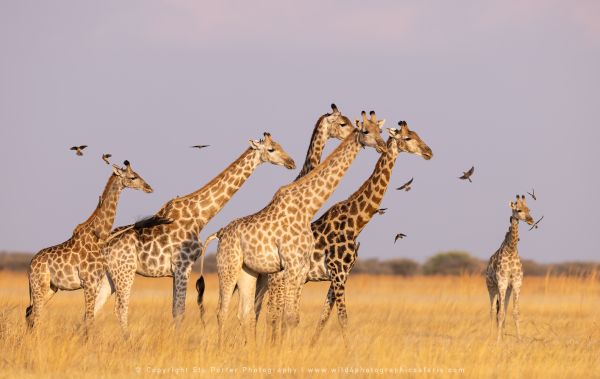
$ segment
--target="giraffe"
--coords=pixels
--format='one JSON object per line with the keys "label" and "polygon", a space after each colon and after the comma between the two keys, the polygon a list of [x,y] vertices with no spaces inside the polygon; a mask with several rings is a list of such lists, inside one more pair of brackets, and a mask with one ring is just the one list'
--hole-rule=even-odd
{"label": "giraffe", "polygon": [[[418,155],[429,161],[433,155],[432,151],[416,132],[410,130],[405,121],[399,121],[400,129],[388,128],[389,136],[387,143],[387,149],[378,160],[371,175],[348,199],[337,203],[330,208],[318,219],[311,224],[315,246],[310,258],[310,268],[304,281],[330,281],[331,283],[315,334],[311,340],[314,344],[328,319],[335,303],[337,307],[339,322],[342,328],[342,335],[346,344],[347,315],[345,301],[345,283],[356,260],[358,245],[356,240],[360,233],[376,212],[380,205],[388,186],[392,171],[398,155],[403,152]],[[269,296],[268,321],[274,336],[277,320],[280,315],[274,314],[275,302],[279,300]],[[266,286],[256,290],[256,317],[258,318],[261,303],[267,288]],[[281,277],[276,274],[269,276],[268,286],[281,287]],[[265,285],[264,280],[257,283]],[[273,293],[281,293],[278,289]]]}
{"label": "giraffe", "polygon": [[124,169],[113,164],[113,171],[103,191],[96,208],[89,218],[75,228],[70,239],[60,244],[43,249],[32,258],[28,271],[30,300],[30,304],[27,308],[26,315],[27,324],[30,329],[35,326],[47,301],[59,290],[77,290],[83,288],[85,301],[85,317],[86,325],[93,321],[94,313],[94,298],[102,281],[108,281],[106,274],[106,263],[100,252],[101,248],[109,238],[109,234],[112,228],[121,191],[125,188],[140,189],[147,193],[152,193],[152,188],[131,167],[128,161],[124,161]]}
{"label": "giraffe", "polygon": [[[294,161],[266,131],[262,140],[249,140],[250,147],[245,150],[240,157],[202,188],[188,195],[169,200],[155,215],[167,219],[168,223],[148,228],[127,230],[107,243],[103,251],[108,263],[108,271],[114,282],[116,293],[115,310],[122,329],[127,336],[128,308],[131,289],[136,273],[148,277],[173,277],[173,291],[172,316],[179,322],[185,311],[185,299],[188,280],[192,265],[198,257],[200,250],[199,235],[205,225],[220,211],[260,164],[266,162],[292,169],[296,168]],[[97,299],[98,307],[107,299]]]}
{"label": "giraffe", "polygon": [[[304,164],[301,170],[295,180],[298,180],[309,172],[320,163],[323,151],[327,140],[332,139],[344,140],[353,130],[352,123],[349,118],[343,115],[333,102],[331,105],[332,113],[325,113],[318,118],[311,137]],[[196,289],[198,293],[198,299],[202,297],[205,287],[204,280],[202,276],[196,282]],[[267,275],[260,275],[258,279],[257,287],[262,288],[263,284],[261,283],[264,279],[266,288]],[[197,301],[200,309],[200,317],[204,325],[204,316],[205,310],[200,300]],[[203,270],[203,257],[201,260],[201,273]]]}
{"label": "giraffe", "polygon": [[[218,238],[217,261],[219,280],[219,307],[217,316],[219,327],[219,346],[223,345],[224,325],[232,295],[237,285],[241,301],[238,317],[242,323],[246,340],[254,344],[255,334],[254,298],[258,274],[267,274],[283,271],[284,285],[281,289],[284,293],[284,334],[299,323],[299,313],[298,304],[304,278],[308,269],[308,253],[313,250],[314,242],[310,223],[315,214],[334,191],[362,147],[366,146],[373,147],[381,153],[387,147],[380,135],[381,127],[386,120],[377,120],[375,113],[371,111],[371,119],[367,119],[366,112],[362,111],[362,123],[356,120],[357,128],[321,163],[309,173],[300,179],[280,188],[266,207],[254,214],[233,221],[206,239],[202,253],[213,239]],[[198,301],[202,304],[202,295]]]}
{"label": "giraffe", "polygon": [[297,180],[305,175],[320,163],[325,144],[328,139],[335,138],[339,140],[345,139],[353,130],[352,123],[349,119],[340,112],[335,104],[331,104],[332,112],[324,114],[318,119],[314,128],[304,164],[296,179]]}
{"label": "giraffe", "polygon": [[523,221],[530,225],[534,222],[526,203],[525,195],[516,195],[516,202],[508,202],[512,212],[510,219],[510,226],[500,247],[490,258],[486,271],[486,284],[488,289],[490,301],[490,318],[493,325],[493,318],[494,305],[496,308],[496,323],[498,331],[497,338],[499,341],[502,337],[505,317],[509,304],[511,293],[514,292],[513,299],[513,315],[517,333],[517,337],[520,341],[519,306],[519,297],[523,276],[522,265],[519,256],[517,247],[519,240],[519,221]]}

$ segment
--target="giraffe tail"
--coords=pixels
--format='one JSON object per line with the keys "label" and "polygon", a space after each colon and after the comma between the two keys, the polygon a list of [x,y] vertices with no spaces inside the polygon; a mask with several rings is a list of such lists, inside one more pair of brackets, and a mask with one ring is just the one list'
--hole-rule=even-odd
{"label": "giraffe tail", "polygon": [[28,307],[27,305],[25,317],[28,324],[28,326],[30,329],[32,325],[29,321],[33,310],[33,300],[31,282],[31,277],[30,273],[28,273],[29,293],[30,303]]}
{"label": "giraffe tail", "polygon": [[201,319],[204,325],[204,314],[203,297],[205,289],[205,281],[203,275],[204,262],[205,254],[207,248],[211,241],[218,238],[218,232],[216,232],[207,237],[203,245],[201,250],[200,265],[200,276],[196,283],[196,289],[198,294],[197,299],[197,303],[199,307]]}

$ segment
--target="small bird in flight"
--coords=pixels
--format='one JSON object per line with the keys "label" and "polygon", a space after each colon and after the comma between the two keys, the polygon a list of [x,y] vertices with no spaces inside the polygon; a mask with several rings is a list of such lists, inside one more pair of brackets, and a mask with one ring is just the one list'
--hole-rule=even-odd
{"label": "small bird in flight", "polygon": [[76,155],[81,156],[83,156],[83,150],[88,146],[86,145],[83,145],[79,146],[74,146],[70,148],[70,150],[75,151],[76,151]]}
{"label": "small bird in flight", "polygon": [[531,192],[526,192],[535,200],[537,200],[535,193],[535,191],[532,187],[532,192],[530,193]]}
{"label": "small bird in flight", "polygon": [[375,210],[376,211],[372,214],[377,214],[381,215],[385,214],[385,213],[387,210],[387,208],[382,208]]}
{"label": "small bird in flight", "polygon": [[539,222],[545,217],[543,216],[533,224],[529,230],[530,231],[534,229],[537,229],[538,227]]}
{"label": "small bird in flight", "polygon": [[458,179],[467,180],[470,182],[472,182],[471,178],[469,178],[473,175],[474,171],[474,166],[467,171],[462,173],[464,174]]}
{"label": "small bird in flight", "polygon": [[113,157],[112,156],[111,154],[104,154],[102,155],[102,159],[106,164],[110,164],[109,159],[109,158]]}
{"label": "small bird in flight", "polygon": [[398,239],[404,239],[402,238],[406,237],[406,235],[402,233],[398,233],[395,237],[394,242],[395,244]]}
{"label": "small bird in flight", "polygon": [[414,177],[400,187],[396,188],[396,190],[400,190],[409,191],[412,189],[411,185],[414,179]]}
{"label": "small bird in flight", "polygon": [[205,148],[211,146],[209,145],[193,145],[195,146],[191,146],[191,148],[195,148],[200,149]]}

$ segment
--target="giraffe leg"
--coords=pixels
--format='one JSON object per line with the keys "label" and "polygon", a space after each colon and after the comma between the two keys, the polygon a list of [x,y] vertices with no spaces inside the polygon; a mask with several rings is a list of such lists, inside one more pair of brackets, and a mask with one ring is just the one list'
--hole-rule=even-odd
{"label": "giraffe leg", "polygon": [[29,331],[30,330],[34,329],[38,323],[42,314],[43,308],[57,291],[57,289],[52,286],[45,276],[39,275],[33,275],[29,274],[30,289],[31,305],[26,308],[26,319]]}
{"label": "giraffe leg", "polygon": [[270,340],[272,344],[280,340],[279,338],[281,329],[281,323],[284,306],[284,298],[285,282],[284,271],[279,272],[268,275],[268,288],[269,294],[267,308],[267,326],[270,331]]}
{"label": "giraffe leg", "polygon": [[108,273],[103,276],[96,298],[94,308],[94,316],[98,314],[99,310],[101,309],[108,299],[115,291],[115,287],[113,282]]}
{"label": "giraffe leg", "polygon": [[497,300],[498,307],[498,331],[497,340],[500,341],[503,335],[503,330],[505,318],[505,310],[504,312],[505,304],[505,297],[508,285],[505,281],[498,281],[498,302]]}
{"label": "giraffe leg", "polygon": [[224,342],[225,322],[226,322],[231,301],[242,267],[242,261],[241,257],[234,257],[231,261],[227,261],[221,251],[220,246],[217,253],[217,263],[219,279],[219,298],[217,316],[219,337],[218,338],[218,346],[222,349]]}
{"label": "giraffe leg", "polygon": [[513,304],[513,315],[517,334],[517,338],[520,342],[521,339],[520,322],[520,309],[519,305],[520,287],[520,283],[519,285],[514,287]]}
{"label": "giraffe leg", "polygon": [[298,326],[300,320],[299,317],[299,305],[301,294],[306,278],[306,274],[308,270],[308,261],[307,264],[293,269],[293,270],[288,269],[285,285],[285,299],[283,311],[282,337],[284,338],[294,329]]}
{"label": "giraffe leg", "polygon": [[506,293],[504,297],[504,307],[503,311],[505,320],[504,319],[503,329],[506,325],[506,320],[507,314],[512,292],[512,286],[513,285],[509,284],[506,289]]}
{"label": "giraffe leg", "polygon": [[177,325],[182,321],[185,310],[185,305],[187,286],[191,270],[191,266],[192,261],[188,263],[179,265],[179,267],[176,267],[173,278],[173,294],[172,315]]}
{"label": "giraffe leg", "polygon": [[100,284],[100,281],[96,280],[88,280],[90,281],[84,282],[83,286],[85,305],[84,322],[86,329],[93,323],[94,319],[94,312],[95,302]]}
{"label": "giraffe leg", "polygon": [[254,307],[256,288],[257,274],[254,272],[244,267],[237,282],[237,287],[239,292],[240,310],[238,317],[241,321],[245,336],[246,343],[251,347],[255,347],[256,333],[256,320]]}
{"label": "giraffe leg", "polygon": [[113,280],[116,292],[115,311],[117,317],[122,330],[126,338],[128,335],[128,309],[131,290],[135,276],[135,266],[132,264],[124,264],[116,267],[111,267],[109,264],[110,275]]}
{"label": "giraffe leg", "polygon": [[261,311],[264,297],[268,290],[268,274],[259,274],[257,278],[256,286],[255,301],[255,306],[256,320],[258,321],[259,316]]}
{"label": "giraffe leg", "polygon": [[347,328],[348,320],[345,301],[345,285],[347,278],[347,274],[344,272],[339,272],[334,278],[332,285],[333,285],[335,301],[338,313],[338,320],[340,324],[342,332],[342,336],[346,346],[348,346],[347,333]]}
{"label": "giraffe leg", "polygon": [[317,327],[315,332],[311,340],[311,345],[314,345],[317,341],[323,329],[331,314],[335,300],[333,284],[331,284],[328,291],[325,303],[323,307]]}
{"label": "giraffe leg", "polygon": [[498,300],[497,291],[492,288],[488,287],[488,292],[490,300],[490,333],[493,333],[495,324],[497,326],[498,319],[497,316],[497,309],[496,304]]}

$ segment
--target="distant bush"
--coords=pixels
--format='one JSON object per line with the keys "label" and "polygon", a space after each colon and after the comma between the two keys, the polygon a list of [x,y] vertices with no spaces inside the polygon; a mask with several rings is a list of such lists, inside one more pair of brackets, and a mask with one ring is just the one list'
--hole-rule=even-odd
{"label": "distant bush", "polygon": [[484,267],[484,263],[478,259],[474,258],[466,252],[456,251],[450,251],[452,252],[439,253],[428,259],[423,266],[422,269],[423,274],[428,275],[450,275],[473,274],[478,274],[482,272]]}
{"label": "distant bush", "polygon": [[375,258],[371,258],[367,259],[358,259],[355,264],[352,270],[352,273],[368,274],[375,275],[391,275],[393,274],[392,270],[389,266]]}
{"label": "distant bush", "polygon": [[536,262],[532,260],[521,260],[524,275],[527,276],[542,276],[546,275],[548,269],[547,265],[541,264]]}
{"label": "distant bush", "polygon": [[393,275],[408,276],[412,276],[418,274],[420,270],[420,265],[415,261],[408,259],[396,259],[387,261],[383,263],[389,266]]}

